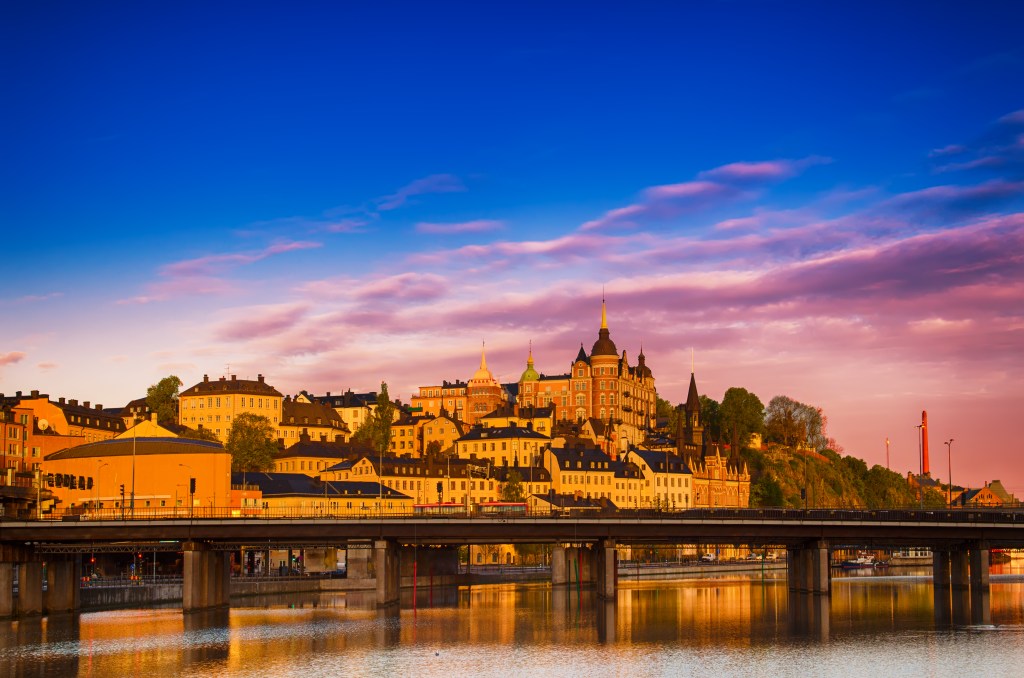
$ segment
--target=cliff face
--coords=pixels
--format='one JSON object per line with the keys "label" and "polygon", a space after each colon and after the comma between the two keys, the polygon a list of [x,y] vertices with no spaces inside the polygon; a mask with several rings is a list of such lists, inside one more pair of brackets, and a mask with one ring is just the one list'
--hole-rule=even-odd
{"label": "cliff face", "polygon": [[[863,508],[873,509],[894,508],[911,508],[920,506],[920,498],[915,488],[910,487],[905,477],[878,465],[869,468],[863,460],[850,456],[842,456],[830,450],[819,452],[791,449],[779,446],[763,450],[746,450],[742,453],[751,473],[751,506],[778,506],[790,508]],[[924,504],[930,508],[946,507],[945,495],[930,489],[925,495]],[[806,487],[806,504],[800,493]]]}

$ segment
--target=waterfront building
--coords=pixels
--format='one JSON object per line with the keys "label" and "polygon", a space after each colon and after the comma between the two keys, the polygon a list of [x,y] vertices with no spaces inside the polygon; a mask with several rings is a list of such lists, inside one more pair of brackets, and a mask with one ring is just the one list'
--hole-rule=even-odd
{"label": "waterfront building", "polygon": [[[132,508],[132,489],[135,494],[135,515],[167,516],[227,507],[230,496],[231,457],[221,444],[161,434],[153,437],[126,435],[114,439],[79,445],[51,453],[44,458],[42,469],[47,486],[55,496],[55,509],[87,514],[102,511],[107,518]],[[191,491],[190,478],[195,478],[195,493]]]}
{"label": "waterfront building", "polygon": [[324,396],[314,396],[302,390],[295,398],[295,402],[316,402],[331,408],[339,415],[349,431],[349,435],[353,434],[371,417],[377,406],[377,392],[355,393],[349,389],[341,394],[333,394],[328,391]]}
{"label": "waterfront building", "polygon": [[378,513],[411,513],[413,502],[411,497],[375,482],[335,481],[325,481],[300,473],[258,473],[242,474],[237,472],[232,475],[232,481],[236,486],[253,485],[259,492],[258,503],[262,515],[273,516],[301,515],[306,516],[318,514],[344,516],[371,515]]}
{"label": "waterfront building", "polygon": [[332,408],[320,402],[313,402],[285,397],[282,403],[281,419],[277,429],[279,443],[286,448],[295,445],[303,435],[313,440],[336,442],[347,442],[352,434],[341,416]]}
{"label": "waterfront building", "polygon": [[420,428],[422,439],[422,449],[421,456],[427,454],[432,448],[442,455],[455,454],[455,442],[469,431],[469,425],[453,416],[449,415],[447,411],[442,409],[439,415],[431,419],[427,419]]}
{"label": "waterfront building", "polygon": [[449,381],[445,380],[439,385],[420,386],[417,393],[411,397],[411,407],[413,411],[426,416],[441,416],[446,414],[460,421],[466,421],[466,413],[467,383],[459,380]]}
{"label": "waterfront building", "polygon": [[543,462],[551,476],[551,487],[556,494],[575,495],[581,497],[611,500],[615,492],[615,467],[610,457],[601,450],[578,442],[572,447],[551,447],[543,456]]}
{"label": "waterfront building", "polygon": [[213,381],[205,374],[202,381],[179,394],[179,424],[194,429],[202,427],[213,431],[221,442],[226,442],[234,418],[245,412],[266,417],[276,430],[281,422],[283,396],[278,390],[266,383],[263,375],[259,374],[256,380],[237,379],[236,374]]}
{"label": "waterfront building", "polygon": [[307,434],[301,434],[293,445],[278,450],[273,456],[272,471],[280,473],[299,473],[315,476],[344,460],[356,459],[363,454],[372,453],[371,449],[363,445],[327,440],[315,440]]}
{"label": "waterfront building", "polygon": [[524,427],[513,424],[508,426],[497,426],[491,427],[475,426],[455,442],[458,455],[462,458],[477,456],[483,459],[490,460],[493,465],[514,466],[532,466],[539,463],[544,449],[550,445],[551,439],[547,436],[532,429],[532,425]]}
{"label": "waterfront building", "polygon": [[602,299],[601,322],[597,339],[588,355],[581,343],[577,357],[571,362],[569,373],[550,376],[539,373],[535,369],[531,346],[525,369],[518,384],[518,404],[522,407],[553,407],[555,420],[581,422],[593,419],[612,423],[615,429],[614,437],[638,441],[656,422],[656,407],[657,395],[654,377],[641,348],[636,366],[630,366],[626,351],[619,354],[608,329],[606,306]]}

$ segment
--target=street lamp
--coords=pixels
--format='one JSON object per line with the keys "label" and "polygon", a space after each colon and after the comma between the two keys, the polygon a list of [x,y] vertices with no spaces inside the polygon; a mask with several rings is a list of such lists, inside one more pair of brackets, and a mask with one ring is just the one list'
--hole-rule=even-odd
{"label": "street lamp", "polygon": [[190,512],[190,517],[192,517],[194,509],[194,469],[189,465],[180,462],[178,466],[188,468],[190,472],[189,483]]}
{"label": "street lamp", "polygon": [[948,482],[947,497],[950,508],[952,508],[952,488],[951,465],[951,446],[954,441],[952,438],[944,443],[947,447],[948,463]]}

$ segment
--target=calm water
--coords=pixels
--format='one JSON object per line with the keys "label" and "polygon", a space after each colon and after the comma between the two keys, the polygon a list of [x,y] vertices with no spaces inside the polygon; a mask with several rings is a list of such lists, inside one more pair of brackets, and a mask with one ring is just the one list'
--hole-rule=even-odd
{"label": "calm water", "polygon": [[593,595],[541,585],[500,585],[419,592],[415,611],[408,591],[398,611],[378,612],[367,594],[325,594],[248,600],[248,605],[213,615],[185,616],[177,609],[101,612],[72,617],[0,623],[0,676],[438,676],[751,676],[963,676],[998,670],[1004,675],[1018,675],[1024,651],[1024,566],[993,568],[992,625],[937,627],[933,619],[930,580],[914,573],[836,578],[827,630],[792,620],[784,580],[749,575],[623,584],[616,606],[608,606]]}

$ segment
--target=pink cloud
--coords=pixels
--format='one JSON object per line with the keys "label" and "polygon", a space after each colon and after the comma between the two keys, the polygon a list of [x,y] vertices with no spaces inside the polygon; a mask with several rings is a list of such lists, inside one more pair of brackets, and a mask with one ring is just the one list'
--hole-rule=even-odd
{"label": "pink cloud", "polygon": [[1019,109],[1003,116],[998,121],[999,123],[1008,124],[1024,124],[1024,109]]}
{"label": "pink cloud", "polygon": [[957,144],[951,144],[940,148],[934,149],[927,154],[933,158],[959,154],[964,153],[967,149],[965,146]]}
{"label": "pink cloud", "polygon": [[0,366],[12,365],[22,361],[26,357],[26,353],[18,351],[9,352],[0,354]]}
{"label": "pink cloud", "polygon": [[321,247],[323,243],[307,241],[277,242],[261,250],[251,252],[218,254],[172,263],[161,268],[160,274],[169,277],[187,277],[220,274],[226,268],[255,263],[274,255],[293,251],[317,248]]}
{"label": "pink cloud", "polygon": [[310,309],[309,305],[304,303],[273,306],[252,307],[239,311],[241,317],[221,324],[213,333],[217,338],[227,341],[244,341],[263,338],[280,333],[295,326],[306,316]]}
{"label": "pink cloud", "polygon": [[473,220],[471,221],[452,223],[436,223],[422,222],[416,224],[416,231],[420,233],[445,235],[454,234],[488,232],[490,231],[501,230],[504,226],[503,222],[495,220]]}
{"label": "pink cloud", "polygon": [[354,287],[351,295],[357,299],[377,302],[387,300],[424,301],[441,297],[448,289],[448,282],[444,277],[434,274],[406,273],[374,280]]}
{"label": "pink cloud", "polygon": [[37,368],[43,371],[50,371],[56,369],[58,366],[58,364],[53,362],[42,362],[37,365]]}
{"label": "pink cloud", "polygon": [[728,164],[699,173],[699,178],[728,183],[761,182],[776,181],[792,177],[811,165],[829,163],[831,159],[815,156],[798,160],[782,160],[751,162],[737,162]]}
{"label": "pink cloud", "polygon": [[442,193],[463,192],[466,188],[459,178],[450,174],[435,174],[414,181],[392,194],[378,198],[376,202],[377,209],[381,211],[390,211],[403,206],[413,197],[418,195]]}

